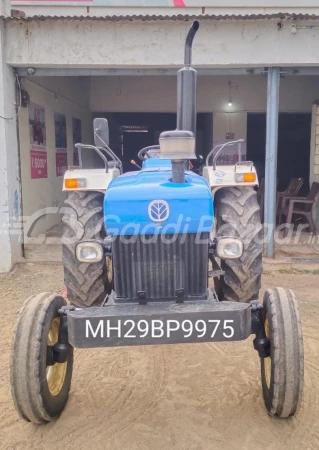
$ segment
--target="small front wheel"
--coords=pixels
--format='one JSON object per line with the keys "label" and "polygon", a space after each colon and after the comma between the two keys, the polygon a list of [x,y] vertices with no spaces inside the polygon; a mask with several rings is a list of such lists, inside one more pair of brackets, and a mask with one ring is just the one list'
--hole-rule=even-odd
{"label": "small front wheel", "polygon": [[42,293],[26,300],[20,312],[14,333],[11,354],[10,368],[11,374],[11,391],[16,410],[24,420],[38,424],[48,422],[60,415],[64,408],[68,399],[71,382],[73,366],[73,348],[71,347],[66,361],[61,363],[48,361],[48,348],[55,345],[58,341],[60,321],[58,313],[59,309],[67,304],[62,297],[55,294]]}
{"label": "small front wheel", "polygon": [[303,388],[304,366],[304,357],[302,331],[297,302],[293,291],[282,288],[273,288],[266,291],[264,296],[263,307],[265,332],[270,341],[270,356],[261,359],[261,373],[263,394],[265,405],[269,414],[272,416],[276,415],[282,418],[286,418],[294,415],[301,402]]}

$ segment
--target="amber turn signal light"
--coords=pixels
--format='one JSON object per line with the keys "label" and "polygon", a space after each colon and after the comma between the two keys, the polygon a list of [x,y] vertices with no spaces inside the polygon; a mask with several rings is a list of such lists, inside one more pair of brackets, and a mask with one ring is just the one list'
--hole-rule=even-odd
{"label": "amber turn signal light", "polygon": [[249,172],[247,173],[235,173],[235,181],[238,182],[249,182],[251,183],[256,182],[257,177],[255,172]]}
{"label": "amber turn signal light", "polygon": [[68,189],[73,189],[82,188],[86,187],[87,183],[86,184],[86,179],[80,178],[69,178],[71,179],[66,179],[64,180],[65,188]]}
{"label": "amber turn signal light", "polygon": [[255,182],[256,180],[256,173],[252,172],[248,173],[244,173],[244,180],[242,181],[247,182]]}

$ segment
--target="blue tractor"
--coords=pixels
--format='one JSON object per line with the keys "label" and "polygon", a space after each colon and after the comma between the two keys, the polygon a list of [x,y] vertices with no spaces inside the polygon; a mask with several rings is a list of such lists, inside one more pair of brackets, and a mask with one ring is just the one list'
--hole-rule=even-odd
{"label": "blue tractor", "polygon": [[268,414],[283,417],[294,415],[301,401],[303,380],[303,348],[301,327],[297,303],[292,291],[281,288],[267,289],[262,304],[258,299],[262,268],[262,241],[259,209],[254,188],[257,181],[256,172],[251,162],[240,162],[232,166],[217,166],[217,159],[225,145],[208,157],[201,176],[189,170],[189,160],[195,159],[196,103],[196,72],[191,66],[192,43],[199,25],[196,21],[187,34],[185,50],[185,67],[178,72],[178,106],[177,129],[160,134],[159,144],[141,150],[138,155],[142,162],[141,170],[123,174],[121,162],[108,146],[108,129],[106,119],[94,119],[95,146],[82,146],[96,150],[105,163],[104,169],[90,171],[82,168],[69,169],[64,180],[69,212],[64,218],[63,253],[64,276],[68,294],[68,302],[58,294],[43,293],[27,298],[17,321],[12,347],[11,368],[12,395],[17,411],[25,420],[40,424],[48,422],[60,415],[67,401],[72,377],[74,348],[194,343],[243,340],[254,334],[254,347],[260,356],[262,392]]}

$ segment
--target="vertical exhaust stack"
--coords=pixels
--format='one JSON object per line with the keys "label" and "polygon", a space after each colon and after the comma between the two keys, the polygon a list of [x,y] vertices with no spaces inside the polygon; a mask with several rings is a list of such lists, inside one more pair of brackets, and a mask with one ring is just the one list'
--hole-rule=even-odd
{"label": "vertical exhaust stack", "polygon": [[191,67],[192,46],[195,35],[199,28],[199,23],[195,20],[186,37],[185,48],[184,67],[178,71],[178,80],[177,93],[178,97],[177,114],[177,130],[162,132],[159,139],[161,151],[160,157],[164,159],[171,159],[172,163],[172,183],[185,183],[185,174],[186,164],[189,159],[196,158],[195,149],[196,120],[197,112],[197,71]]}
{"label": "vertical exhaust stack", "polygon": [[194,38],[199,28],[199,22],[195,21],[192,25],[187,35],[185,45],[184,67],[178,71],[177,94],[178,99],[177,112],[177,129],[191,131],[196,135],[197,100],[197,71],[191,67],[192,59],[192,47]]}

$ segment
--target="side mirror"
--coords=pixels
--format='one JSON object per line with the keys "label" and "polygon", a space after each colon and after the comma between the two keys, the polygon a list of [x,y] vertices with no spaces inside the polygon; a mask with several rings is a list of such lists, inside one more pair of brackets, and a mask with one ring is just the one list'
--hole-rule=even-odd
{"label": "side mirror", "polygon": [[106,118],[95,118],[93,122],[94,134],[94,142],[96,147],[104,147],[109,146],[109,129],[108,122]]}

